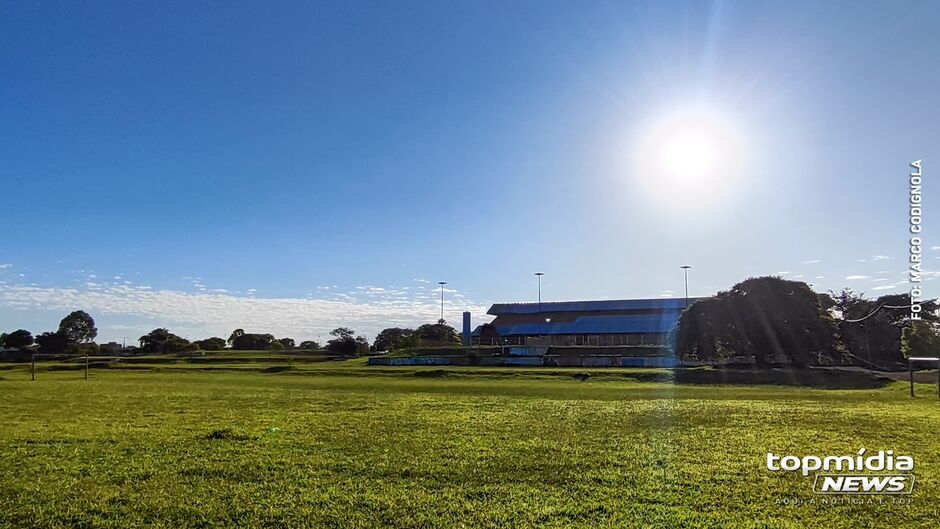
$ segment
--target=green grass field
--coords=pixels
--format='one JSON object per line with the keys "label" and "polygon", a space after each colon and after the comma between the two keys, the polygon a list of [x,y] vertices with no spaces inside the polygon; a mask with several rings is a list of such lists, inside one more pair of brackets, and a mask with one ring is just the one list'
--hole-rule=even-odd
{"label": "green grass field", "polygon": [[[361,361],[313,363],[291,368],[253,364],[138,366],[92,370],[88,381],[79,370],[42,368],[34,383],[25,364],[0,367],[0,527],[662,527],[785,527],[789,528],[936,527],[940,524],[940,409],[935,385],[919,385],[917,399],[909,399],[904,383],[894,382],[861,389],[830,389],[775,385],[720,384],[668,371],[602,370],[581,381],[573,376],[586,370],[368,368]],[[892,450],[915,457],[916,482],[910,504],[821,504],[812,493],[812,477],[765,471],[765,453],[838,455],[855,453],[859,448]],[[800,384],[800,377],[781,376],[782,383]]]}

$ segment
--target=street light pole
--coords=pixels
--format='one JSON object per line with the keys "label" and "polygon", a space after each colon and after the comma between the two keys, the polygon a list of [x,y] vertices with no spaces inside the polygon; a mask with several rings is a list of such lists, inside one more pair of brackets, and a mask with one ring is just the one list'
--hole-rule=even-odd
{"label": "street light pole", "polygon": [[540,345],[543,338],[544,330],[543,326],[541,324],[541,312],[542,314],[541,305],[541,279],[545,274],[541,272],[537,272],[533,274],[537,277],[538,283],[538,302],[537,309],[540,319]]}
{"label": "street light pole", "polygon": [[445,322],[444,317],[444,286],[448,283],[444,281],[439,281],[438,283],[441,289],[441,297],[440,295],[441,303],[441,314],[440,323],[442,324]]}
{"label": "street light pole", "polygon": [[692,267],[688,265],[684,265],[679,268],[684,269],[685,283],[685,307],[688,308],[688,300],[689,296],[688,291],[688,270]]}
{"label": "street light pole", "polygon": [[538,277],[538,300],[539,312],[541,312],[541,277],[545,275],[545,274],[541,272],[537,272],[533,274]]}

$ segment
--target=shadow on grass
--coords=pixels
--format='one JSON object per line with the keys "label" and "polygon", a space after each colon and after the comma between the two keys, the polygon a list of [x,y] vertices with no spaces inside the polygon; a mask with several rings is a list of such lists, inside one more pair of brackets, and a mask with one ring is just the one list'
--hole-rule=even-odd
{"label": "shadow on grass", "polygon": [[[705,385],[766,385],[810,387],[826,389],[864,389],[881,388],[893,382],[889,377],[873,376],[867,373],[846,371],[824,368],[803,369],[781,368],[752,369],[746,368],[723,368],[719,369],[695,368],[693,369],[677,369],[669,371],[633,372],[623,376],[639,382],[660,382],[678,384]],[[592,376],[604,377],[596,373]]]}
{"label": "shadow on grass", "polygon": [[254,439],[253,436],[237,432],[231,428],[220,428],[212,431],[202,437],[205,440],[217,440],[240,441],[246,441]]}
{"label": "shadow on grass", "polygon": [[424,378],[430,378],[443,377],[448,375],[447,371],[439,369],[423,371],[416,371],[414,374],[415,377]]}
{"label": "shadow on grass", "polygon": [[[563,368],[536,369],[524,368],[503,368],[480,370],[472,368],[459,367],[447,369],[427,369],[403,370],[387,374],[420,378],[463,377],[502,378],[506,377],[519,378],[572,378],[580,382],[623,381],[685,385],[757,385],[803,387],[826,389],[871,389],[880,388],[895,382],[892,377],[872,375],[863,371],[842,370],[837,368],[712,368],[708,367],[620,371],[609,371],[604,368],[573,371]],[[347,373],[356,375],[363,373]]]}
{"label": "shadow on grass", "polygon": [[294,368],[291,366],[271,366],[261,370],[262,373],[278,373],[292,370]]}

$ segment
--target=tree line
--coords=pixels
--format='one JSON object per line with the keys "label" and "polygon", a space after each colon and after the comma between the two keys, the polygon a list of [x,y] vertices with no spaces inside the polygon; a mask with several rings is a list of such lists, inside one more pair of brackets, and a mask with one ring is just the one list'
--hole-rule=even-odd
{"label": "tree line", "polygon": [[34,337],[28,330],[19,329],[10,333],[0,333],[0,344],[8,348],[20,350],[35,349],[42,353],[52,354],[97,352],[98,346],[93,342],[97,335],[94,319],[86,312],[79,310],[71,313],[62,319],[56,331],[45,332]]}
{"label": "tree line", "polygon": [[938,329],[937,303],[934,299],[922,303],[921,320],[910,320],[910,295],[893,294],[870,299],[847,288],[839,292],[816,293],[806,283],[775,277],[749,278],[714,296],[697,301],[682,313],[676,333],[676,351],[683,358],[708,362],[732,361],[736,357],[751,357],[759,367],[783,362],[798,365],[854,365],[888,367],[903,362],[907,356],[935,356],[940,354],[940,335]]}
{"label": "tree line", "polygon": [[[181,353],[201,351],[220,351],[227,348],[234,350],[277,351],[293,350],[324,351],[337,355],[352,356],[424,345],[443,345],[460,343],[460,337],[455,329],[440,321],[435,324],[425,324],[416,329],[402,328],[388,328],[381,331],[371,345],[366,337],[347,327],[338,327],[329,333],[331,337],[324,345],[312,340],[297,342],[292,338],[286,337],[278,338],[268,333],[247,333],[243,328],[235,329],[228,338],[214,337],[190,341],[171,332],[166,328],[157,328],[140,337],[138,351],[145,353]],[[94,319],[85,311],[75,311],[63,318],[56,332],[46,332],[34,337],[28,330],[20,329],[8,333],[0,333],[0,346],[21,351],[34,351],[44,354],[98,354],[104,347],[93,342],[97,335]]]}

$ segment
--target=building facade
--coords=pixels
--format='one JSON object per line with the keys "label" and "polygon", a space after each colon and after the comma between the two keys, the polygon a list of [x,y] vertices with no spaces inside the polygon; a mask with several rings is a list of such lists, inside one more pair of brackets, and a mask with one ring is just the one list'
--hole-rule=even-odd
{"label": "building facade", "polygon": [[487,313],[496,317],[492,322],[478,327],[474,332],[474,342],[483,345],[605,346],[670,345],[670,338],[687,303],[692,304],[696,299],[655,298],[646,299],[494,304]]}

